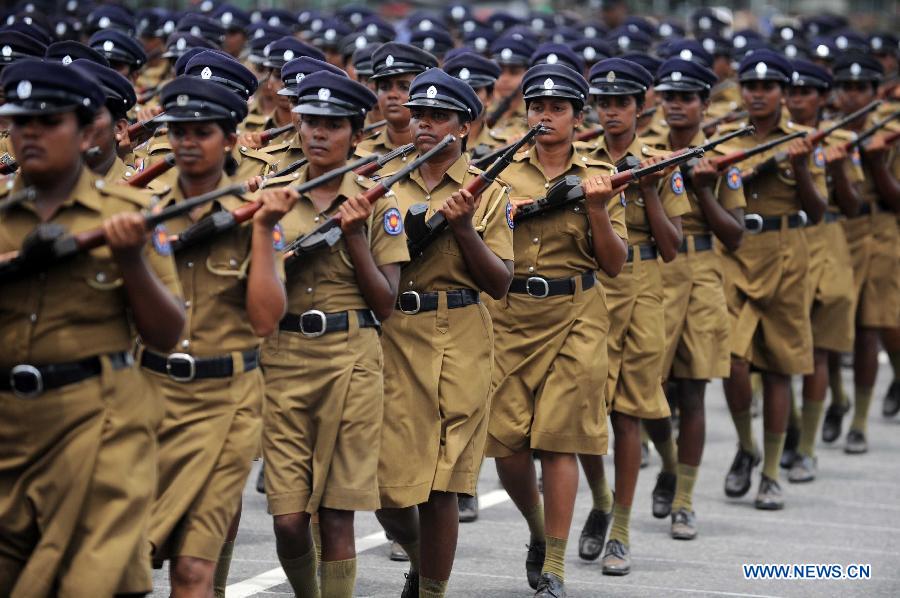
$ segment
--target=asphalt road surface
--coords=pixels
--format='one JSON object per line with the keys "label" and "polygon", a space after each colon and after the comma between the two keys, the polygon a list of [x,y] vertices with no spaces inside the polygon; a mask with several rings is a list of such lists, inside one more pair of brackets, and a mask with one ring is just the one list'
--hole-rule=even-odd
{"label": "asphalt road surface", "polygon": [[[669,521],[652,518],[650,496],[660,462],[651,449],[651,465],[641,471],[631,521],[632,574],[622,578],[602,576],[599,561],[585,563],[577,555],[577,538],[591,505],[590,493],[582,476],[566,558],[567,591],[570,598],[604,596],[786,596],[793,597],[900,596],[900,417],[886,421],[881,415],[881,400],[890,381],[890,367],[883,358],[869,421],[869,454],[855,457],[843,453],[843,438],[833,445],[818,443],[819,473],[815,483],[796,485],[781,477],[786,499],[786,509],[770,513],[752,508],[760,469],[755,470],[753,490],[740,500],[727,499],[723,492],[724,477],[736,450],[736,436],[726,408],[720,381],[711,384],[707,393],[707,443],[694,498],[700,535],[692,542],[677,541],[669,538]],[[500,485],[492,459],[485,462],[480,479],[481,515],[476,523],[461,524],[455,564],[447,595],[453,597],[525,598],[533,594],[525,581],[524,561],[528,537],[527,526]],[[253,489],[259,464],[255,465],[244,494],[243,516],[227,587],[228,598],[293,596],[277,560],[270,516],[266,513],[264,497]],[[398,597],[402,588],[407,564],[390,562],[383,532],[371,513],[357,514],[358,573],[355,597]],[[870,565],[871,578],[862,580],[745,580],[743,564],[773,564]],[[155,571],[155,597],[169,595],[167,571]],[[753,426],[762,447],[762,420],[756,417]],[[853,389],[848,369],[844,371],[846,388]],[[605,458],[612,479],[612,457]]]}

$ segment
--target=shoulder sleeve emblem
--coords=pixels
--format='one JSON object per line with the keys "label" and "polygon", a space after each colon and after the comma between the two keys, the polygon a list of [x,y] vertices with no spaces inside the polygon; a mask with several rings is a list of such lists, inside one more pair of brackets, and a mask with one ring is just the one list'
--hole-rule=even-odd
{"label": "shoulder sleeve emblem", "polygon": [[168,231],[163,223],[160,223],[155,226],[151,236],[153,246],[158,255],[165,256],[170,256],[172,252]]}
{"label": "shoulder sleeve emblem", "polygon": [[821,168],[825,166],[825,154],[824,150],[821,146],[817,146],[814,151],[814,163],[816,167]]}
{"label": "shoulder sleeve emblem", "polygon": [[681,172],[675,172],[671,178],[671,188],[673,192],[677,195],[683,194],[685,190],[684,181],[683,177]]}
{"label": "shoulder sleeve emblem", "polygon": [[284,231],[279,222],[273,228],[272,236],[273,238],[273,247],[276,251],[280,251],[284,249],[285,245]]}
{"label": "shoulder sleeve emblem", "polygon": [[506,221],[508,225],[511,230],[515,228],[515,224],[513,220],[512,213],[513,207],[512,203],[508,201],[506,205],[505,213],[506,217]]}
{"label": "shoulder sleeve emblem", "polygon": [[726,183],[729,188],[733,190],[737,190],[741,188],[742,184],[742,179],[740,169],[733,165],[726,173]]}
{"label": "shoulder sleeve emblem", "polygon": [[403,223],[400,212],[397,208],[392,207],[385,212],[383,219],[383,227],[386,233],[392,236],[397,236],[403,232]]}
{"label": "shoulder sleeve emblem", "polygon": [[852,163],[856,166],[860,166],[861,162],[860,152],[858,146],[855,146],[851,154],[851,159]]}

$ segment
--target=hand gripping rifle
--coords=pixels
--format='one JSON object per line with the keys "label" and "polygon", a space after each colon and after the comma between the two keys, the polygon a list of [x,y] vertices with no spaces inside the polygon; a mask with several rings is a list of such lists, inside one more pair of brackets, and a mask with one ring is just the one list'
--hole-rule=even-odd
{"label": "hand gripping rifle", "polygon": [[14,172],[18,169],[18,164],[16,160],[11,156],[7,152],[0,157],[0,175],[5,175],[10,174]]}
{"label": "hand gripping rifle", "polygon": [[[312,231],[289,244],[284,250],[286,264],[290,264],[300,256],[327,247],[334,246],[342,236],[342,231],[340,227],[340,216],[336,214]],[[371,188],[362,193],[363,197],[372,204],[387,193],[392,185],[408,176],[422,164],[444,149],[457,138],[452,135],[447,135],[429,151],[412,161],[396,173],[379,181]]]}
{"label": "hand gripping rifle", "polygon": [[[411,262],[421,256],[427,248],[449,225],[443,213],[437,212],[426,220],[428,204],[420,203],[411,206],[404,220],[404,224],[407,232],[409,254]],[[546,130],[542,125],[538,124],[527,132],[519,141],[508,147],[489,169],[482,172],[465,186],[465,190],[477,197],[487,188],[512,161],[513,157],[523,145],[531,142],[538,134],[543,134]]]}
{"label": "hand gripping rifle", "polygon": [[[864,142],[876,134],[881,129],[894,120],[900,117],[900,111],[897,111],[878,121],[874,125],[860,133],[854,140],[850,141],[845,144],[846,149],[850,151],[856,148],[865,149]],[[887,146],[897,141],[900,136],[900,131],[894,131],[886,136],[885,141]]]}
{"label": "hand gripping rifle", "polygon": [[[523,205],[517,208],[514,219],[518,222],[541,215],[552,210],[558,209],[583,200],[585,196],[580,177],[573,175],[568,175],[550,187],[545,197],[537,199],[533,203]],[[637,166],[611,176],[611,185],[614,189],[637,180],[643,177],[687,162],[693,159],[702,157],[706,150],[706,146],[698,146],[675,151],[659,162],[643,167]]]}

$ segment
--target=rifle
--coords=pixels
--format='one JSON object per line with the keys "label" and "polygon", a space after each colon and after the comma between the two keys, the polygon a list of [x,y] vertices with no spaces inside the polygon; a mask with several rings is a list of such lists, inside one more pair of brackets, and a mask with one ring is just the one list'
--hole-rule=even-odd
{"label": "rifle", "polygon": [[[533,203],[520,206],[517,210],[514,218],[517,222],[538,216],[552,210],[564,207],[584,199],[584,193],[580,177],[573,175],[568,175],[550,187],[545,197],[538,199]],[[676,151],[659,162],[644,167],[636,166],[622,172],[618,172],[611,177],[611,184],[614,189],[646,176],[689,161],[693,159],[702,157],[706,150],[707,144]],[[714,140],[716,144],[721,140]]]}
{"label": "rifle", "polygon": [[126,131],[133,146],[138,145],[154,134],[156,130],[162,123],[155,120],[165,113],[160,113],[152,118],[144,121],[139,121],[129,125]]}
{"label": "rifle", "polygon": [[260,134],[261,147],[266,145],[272,141],[275,138],[289,131],[294,129],[293,123],[279,127],[276,127],[265,130]]}
{"label": "rifle", "polygon": [[[707,152],[713,149],[719,145],[735,138],[750,135],[754,133],[756,129],[754,125],[748,125],[741,128],[708,141],[704,144],[700,146]],[[681,171],[685,178],[685,184],[688,186],[689,182],[688,176],[699,158],[695,158],[680,166]],[[674,152],[677,154],[691,149],[691,147]]]}
{"label": "rifle", "polygon": [[[882,128],[900,116],[900,110],[889,115],[861,133],[853,140],[845,144],[846,149],[849,151],[855,148],[860,148],[864,149],[863,143],[877,133]],[[895,132],[888,135],[884,142],[888,145],[896,141],[900,136],[900,132]]]}
{"label": "rifle", "polygon": [[5,175],[10,174],[14,172],[18,169],[18,164],[16,160],[11,156],[7,152],[0,157],[0,175]]}
{"label": "rifle", "polygon": [[[342,236],[342,231],[340,227],[340,216],[336,214],[312,231],[289,244],[284,251],[286,264],[290,264],[301,255],[313,252],[326,247],[334,246]],[[388,192],[393,184],[405,178],[423,163],[429,160],[457,138],[452,135],[447,135],[429,151],[415,159],[391,176],[380,180],[371,188],[362,193],[363,197],[372,204]]]}
{"label": "rifle", "polygon": [[380,120],[365,126],[364,125],[363,132],[364,134],[368,134],[386,125],[388,121],[384,120]]}
{"label": "rifle", "polygon": [[[410,262],[420,257],[436,238],[450,226],[442,212],[436,212],[426,221],[426,214],[429,206],[424,202],[411,206],[404,220],[407,233]],[[532,141],[534,137],[545,132],[545,128],[540,123],[527,132],[519,141],[508,147],[489,169],[484,171],[466,185],[464,189],[476,197],[481,194],[512,161],[513,157],[523,145]]]}
{"label": "rifle", "polygon": [[705,132],[709,129],[715,129],[721,124],[731,123],[742,119],[748,117],[748,112],[744,110],[736,110],[727,113],[719,117],[711,119],[700,124],[700,129]]}
{"label": "rifle", "polygon": [[150,182],[169,170],[175,166],[175,154],[170,152],[164,155],[162,160],[146,168],[129,179],[128,178],[127,184],[132,187],[143,188],[147,186]]}
{"label": "rifle", "polygon": [[494,127],[502,116],[508,110],[519,93],[518,87],[517,89],[502,98],[490,113],[485,116],[484,126],[489,129]]}
{"label": "rifle", "polygon": [[407,156],[415,150],[415,145],[411,143],[394,149],[387,153],[378,157],[376,161],[368,164],[355,170],[355,173],[366,177],[370,177],[381,168],[388,163],[397,158]]}
{"label": "rifle", "polygon": [[[865,115],[874,110],[881,104],[881,100],[876,100],[864,107],[852,113],[837,121],[825,129],[812,131],[807,134],[801,135],[808,137],[809,141],[815,146],[819,144],[836,130],[845,126],[849,123],[858,118]],[[752,172],[748,174],[745,178],[752,178],[768,171],[774,168],[788,158],[788,152],[781,150],[754,167]]]}
{"label": "rifle", "polygon": [[[520,140],[500,147],[481,157],[471,161],[470,164],[478,168],[483,170],[495,162],[498,158],[506,153],[510,148],[515,147],[519,150],[522,146],[521,139]],[[529,137],[529,144],[534,140]],[[526,135],[523,139],[527,137]]]}
{"label": "rifle", "polygon": [[659,107],[657,104],[653,106],[648,108],[644,110],[636,116],[636,121],[639,121],[644,118],[655,114]]}
{"label": "rifle", "polygon": [[140,105],[144,104],[150,100],[157,95],[160,90],[160,86],[155,86],[141,90],[138,94],[136,104]]}
{"label": "rifle", "polygon": [[[231,211],[223,211],[215,212],[194,224],[171,240],[173,252],[177,252],[187,247],[201,243],[217,235],[235,228],[252,217],[262,207],[262,203],[257,200]],[[346,173],[377,158],[377,155],[372,155],[328,172],[314,179],[296,187],[297,191],[303,192],[316,187]],[[248,191],[246,182],[231,187],[237,189],[229,193],[219,195],[241,194]],[[266,179],[273,178],[284,175],[286,171],[282,170],[263,180],[263,187]],[[300,168],[295,163],[289,166],[284,170]]]}

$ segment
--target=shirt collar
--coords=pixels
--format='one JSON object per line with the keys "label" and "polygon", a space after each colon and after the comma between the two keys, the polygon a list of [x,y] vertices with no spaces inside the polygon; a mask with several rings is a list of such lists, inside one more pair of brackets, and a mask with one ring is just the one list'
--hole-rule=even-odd
{"label": "shirt collar", "polygon": [[[101,213],[103,208],[103,198],[97,193],[97,189],[102,189],[106,183],[97,175],[83,164],[81,172],[75,184],[68,197],[61,205],[61,207],[70,207],[77,203],[96,212]],[[25,182],[23,177],[17,176],[9,195],[22,190],[25,188]]]}

